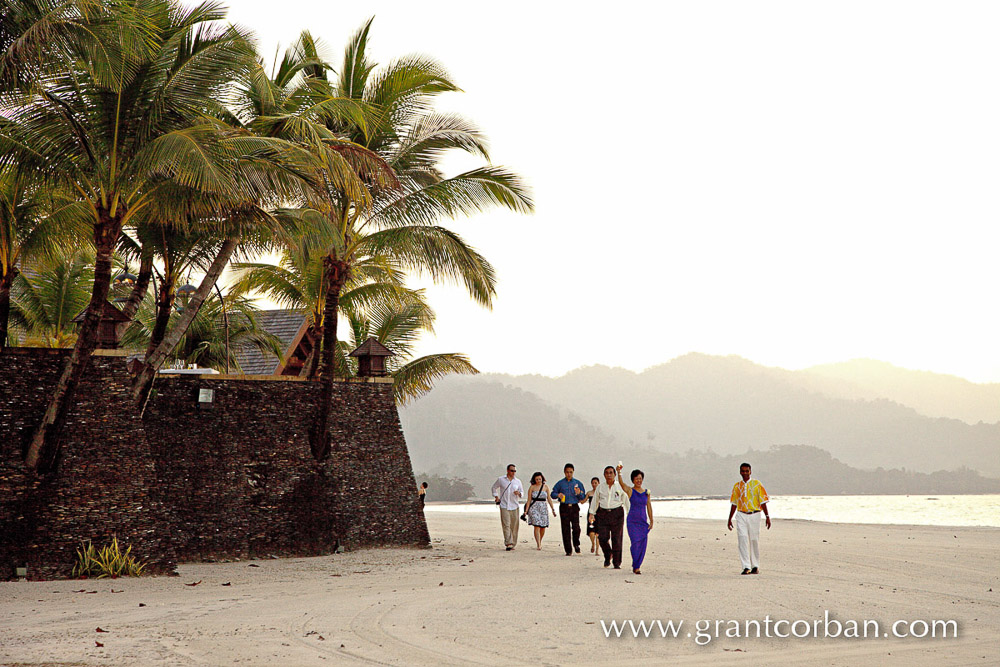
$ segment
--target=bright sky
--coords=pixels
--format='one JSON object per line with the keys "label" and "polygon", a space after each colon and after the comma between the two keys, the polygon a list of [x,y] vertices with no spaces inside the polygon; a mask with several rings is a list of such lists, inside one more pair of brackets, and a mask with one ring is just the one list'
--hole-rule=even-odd
{"label": "bright sky", "polygon": [[356,2],[229,0],[231,20],[255,29],[269,53],[307,27],[339,57],[350,34],[373,14],[372,53],[379,62],[418,51],[442,61],[465,92],[443,98],[440,107],[468,114],[491,138],[494,162],[519,170],[534,188],[538,212],[527,218],[497,212],[450,224],[492,261],[500,274],[499,297],[492,312],[479,309],[455,287],[434,288],[438,336],[427,339],[422,352],[466,352],[481,371],[556,374],[596,362],[639,370],[691,351],[740,355],[757,362],[791,369],[867,356],[910,368],[955,374],[980,382],[1000,382],[997,249],[1000,245],[1000,41],[996,37],[1000,6],[994,2],[665,2],[565,3],[512,0],[503,4],[462,1]]}

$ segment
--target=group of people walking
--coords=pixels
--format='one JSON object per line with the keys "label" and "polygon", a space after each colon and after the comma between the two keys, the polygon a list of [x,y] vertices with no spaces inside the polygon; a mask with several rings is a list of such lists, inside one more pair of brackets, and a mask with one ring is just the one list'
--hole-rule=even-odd
{"label": "group of people walking", "polygon": [[[575,467],[569,462],[564,467],[564,476],[550,489],[542,472],[533,472],[527,492],[516,475],[516,465],[508,464],[505,475],[494,481],[491,491],[500,510],[505,549],[511,551],[517,548],[519,518],[533,527],[536,548],[540,550],[545,531],[549,526],[549,512],[560,517],[562,541],[566,557],[581,553],[580,505],[587,503],[587,533],[591,541],[591,553],[604,556],[604,567],[622,568],[623,527],[629,535],[633,574],[639,574],[645,556],[649,533],[654,526],[651,492],[643,486],[644,472],[637,469],[631,472],[629,486],[622,478],[622,462],[616,466],[607,466],[603,472],[604,482],[595,476],[591,479],[589,491],[575,476]],[[759,548],[760,512],[765,513],[767,529],[772,526],[767,508],[768,496],[762,484],[751,476],[751,464],[743,463],[740,467],[741,480],[734,485],[731,495],[731,506],[727,527],[732,531],[735,514],[738,540],[738,549],[744,575],[759,573]],[[553,500],[558,500],[559,510],[557,515]]]}
{"label": "group of people walking", "polygon": [[[543,537],[549,525],[549,512],[560,517],[562,541],[566,557],[581,553],[580,539],[582,531],[580,521],[580,505],[587,503],[587,533],[591,540],[591,553],[604,554],[604,566],[620,569],[622,561],[623,527],[627,526],[631,547],[633,573],[638,574],[645,555],[648,535],[653,526],[651,495],[643,486],[644,474],[641,470],[633,470],[630,477],[632,484],[627,486],[621,475],[622,465],[605,467],[604,474],[605,484],[598,477],[591,478],[591,490],[586,490],[582,482],[574,478],[575,468],[570,462],[564,466],[564,476],[550,489],[542,472],[534,472],[527,492],[516,475],[516,465],[507,465],[506,475],[498,478],[492,487],[492,493],[501,513],[501,522],[506,550],[511,551],[517,547],[519,517],[533,527],[536,548],[540,550]],[[557,499],[559,504],[558,515],[552,499]],[[524,511],[519,510],[522,497],[525,501]],[[626,519],[625,505],[630,506]]]}

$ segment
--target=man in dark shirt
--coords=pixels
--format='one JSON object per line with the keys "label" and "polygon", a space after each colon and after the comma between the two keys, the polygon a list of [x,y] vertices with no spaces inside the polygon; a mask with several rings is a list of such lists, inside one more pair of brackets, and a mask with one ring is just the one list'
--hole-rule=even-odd
{"label": "man in dark shirt", "polygon": [[553,495],[559,500],[559,511],[563,545],[567,556],[572,555],[574,548],[576,553],[580,553],[580,537],[581,531],[579,517],[579,503],[586,498],[586,492],[582,483],[573,478],[575,469],[572,463],[567,463],[564,468],[565,477],[555,484],[552,490]]}

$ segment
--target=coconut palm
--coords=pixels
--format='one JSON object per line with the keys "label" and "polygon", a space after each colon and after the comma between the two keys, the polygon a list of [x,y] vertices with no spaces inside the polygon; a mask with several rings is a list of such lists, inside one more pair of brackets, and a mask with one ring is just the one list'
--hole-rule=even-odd
{"label": "coconut palm", "polygon": [[[268,76],[261,57],[257,57],[248,75],[239,87],[233,113],[225,120],[252,135],[297,148],[286,155],[286,159],[296,159],[302,168],[362,199],[368,195],[359,175],[380,167],[369,164],[362,148],[335,138],[322,122],[331,118],[361,118],[359,106],[355,101],[334,99],[328,88],[316,87],[313,74],[316,70],[315,43],[307,32],[289,51],[272,77]],[[134,377],[132,395],[137,404],[144,405],[157,370],[194,320],[201,305],[235,251],[253,245],[259,250],[272,248],[268,240],[289,236],[281,224],[296,221],[296,216],[272,216],[263,204],[253,207],[242,201],[234,202],[236,208],[215,198],[215,212],[197,226],[213,228],[224,222],[225,230],[215,230],[215,236],[224,240],[217,248],[203,279],[174,327],[162,337],[153,335],[141,371]],[[149,215],[145,237],[164,240],[163,245],[178,232],[177,225],[169,222],[178,216],[178,211],[170,210],[172,201],[186,198],[175,195],[164,198],[168,210],[158,215]],[[266,198],[268,180],[275,177],[274,172],[245,174],[239,166],[236,174],[252,184],[264,182],[259,195],[273,206],[291,199],[284,188],[275,189],[285,198]],[[169,280],[165,292],[161,284],[161,323],[170,312]],[[126,309],[135,303],[144,279],[143,267]],[[139,257],[148,264],[149,243],[143,242]],[[301,202],[307,191],[299,190],[296,197]],[[299,160],[305,154],[311,159]],[[240,164],[249,162],[243,157]]]}
{"label": "coconut palm", "polygon": [[183,7],[175,0],[146,0],[141,3],[98,3],[85,0],[35,0],[37,6],[47,5],[87,19],[87,30],[60,37],[57,47],[28,59],[24,76],[11,75],[10,44],[27,44],[52,27],[49,13],[38,13],[3,29],[5,79],[32,85],[11,88],[4,97],[5,116],[0,117],[0,167],[16,165],[21,172],[37,174],[48,188],[74,192],[79,201],[63,215],[89,224],[95,249],[95,276],[89,304],[72,353],[29,444],[25,459],[28,470],[49,469],[57,456],[59,430],[96,341],[99,318],[111,283],[111,258],[122,232],[143,210],[173,188],[189,192],[192,196],[177,202],[178,206],[200,205],[205,216],[215,210],[213,198],[256,200],[261,181],[280,195],[285,181],[275,176],[264,179],[241,178],[248,166],[239,159],[252,154],[257,162],[275,160],[278,148],[222,121],[228,117],[234,81],[246,79],[254,59],[244,31],[222,24],[224,11],[212,2]]}
{"label": "coconut palm", "polygon": [[[313,379],[317,374],[327,286],[324,276],[324,258],[331,242],[328,228],[318,225],[311,235],[284,236],[284,246],[277,264],[262,262],[246,262],[233,264],[237,280],[233,286],[233,293],[242,295],[254,293],[265,296],[282,307],[297,310],[306,314],[308,326],[306,338],[310,351],[303,368],[304,374]],[[388,256],[363,258],[355,267],[340,296],[338,308],[350,308],[357,312],[381,304],[400,304],[409,302],[413,292],[405,289],[405,274]]]}
{"label": "coconut palm", "polygon": [[7,345],[11,287],[19,271],[19,266],[50,253],[58,244],[60,229],[47,216],[50,202],[42,196],[37,187],[32,186],[26,177],[9,168],[0,172],[0,350]]}
{"label": "coconut palm", "polygon": [[151,240],[143,244],[143,249],[152,250],[155,259],[159,260],[158,279],[155,292],[155,310],[154,323],[147,342],[145,357],[148,358],[164,339],[181,282],[193,270],[206,271],[222,242],[210,232],[196,227],[178,228],[160,224],[155,231],[161,234],[151,233]]}
{"label": "coconut palm", "polygon": [[[177,345],[168,356],[167,361],[181,361],[219,370],[241,370],[235,351],[244,348],[253,348],[267,355],[281,356],[283,349],[279,339],[260,328],[257,318],[258,310],[249,299],[230,294],[224,295],[218,291],[207,299]],[[156,303],[141,305],[136,319],[122,337],[122,345],[131,349],[148,348],[150,338],[156,325],[158,311]],[[184,296],[173,305],[174,310],[184,310]]]}
{"label": "coconut palm", "polygon": [[48,347],[65,348],[72,347],[77,340],[76,325],[71,321],[86,308],[93,279],[93,252],[86,248],[55,250],[51,256],[29,265],[13,280],[11,306],[11,316],[14,336],[19,344],[35,347]]}
{"label": "coconut palm", "polygon": [[112,9],[105,0],[5,0],[0,5],[0,90],[28,90],[46,76],[62,71],[66,63],[83,56],[95,64],[95,70],[104,74],[106,83],[111,81],[121,55],[114,42],[106,42],[101,38],[112,23],[129,34],[121,36],[138,43],[147,37],[146,5],[142,3],[118,3]]}
{"label": "coconut palm", "polygon": [[[348,354],[372,335],[395,354],[387,363],[387,368],[393,378],[395,399],[402,404],[429,391],[437,378],[454,373],[473,374],[478,372],[464,355],[453,353],[432,355],[411,359],[414,346],[421,334],[433,332],[434,313],[426,301],[424,291],[408,289],[402,283],[403,273],[390,264],[381,264],[370,258],[356,267],[339,300],[339,313],[346,318],[350,338],[337,341],[334,368],[338,377],[356,375],[357,363]],[[234,265],[238,278],[232,289],[233,294],[259,293],[282,306],[307,313],[310,331],[315,331],[317,319],[322,317],[325,300],[322,250],[310,252],[308,247],[298,243],[285,248],[277,265],[262,263],[238,263]],[[310,354],[310,360],[316,360],[316,354]]]}
{"label": "coconut palm", "polygon": [[434,314],[424,299],[422,290],[414,290],[410,301],[393,303],[383,302],[364,309],[357,309],[345,304],[342,308],[348,319],[350,341],[337,347],[337,366],[347,368],[350,374],[357,373],[357,362],[347,354],[372,336],[388,348],[395,355],[386,359],[386,369],[393,380],[393,391],[397,403],[404,404],[423,395],[432,389],[435,380],[450,374],[477,374],[478,370],[473,366],[465,355],[457,353],[440,353],[412,359],[414,347],[422,334],[433,332]]}
{"label": "coconut palm", "polygon": [[443,220],[465,216],[496,207],[527,213],[534,208],[526,187],[516,175],[501,167],[483,167],[446,179],[437,166],[443,153],[458,149],[488,161],[488,149],[480,131],[459,116],[435,114],[431,107],[436,94],[459,90],[441,66],[432,60],[420,57],[403,58],[379,69],[366,55],[371,20],[358,31],[348,45],[337,81],[333,83],[336,97],[355,100],[366,112],[363,125],[342,117],[329,119],[330,129],[381,158],[396,176],[391,188],[373,179],[368,187],[372,202],[355,199],[349,192],[329,186],[324,193],[327,228],[333,231],[333,241],[324,260],[326,291],[323,320],[323,399],[311,437],[314,456],[322,459],[329,450],[327,428],[336,364],[338,308],[340,293],[358,263],[369,257],[391,256],[399,267],[427,274],[435,280],[452,280],[463,284],[477,303],[490,308],[495,291],[495,275],[491,265],[456,234],[438,224]]}

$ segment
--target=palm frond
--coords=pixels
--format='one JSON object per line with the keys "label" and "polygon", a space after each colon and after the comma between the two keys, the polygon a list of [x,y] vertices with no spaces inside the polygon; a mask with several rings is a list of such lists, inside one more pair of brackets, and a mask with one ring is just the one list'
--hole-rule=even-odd
{"label": "palm frond", "polygon": [[444,219],[471,215],[499,207],[521,213],[533,212],[534,205],[529,189],[518,175],[502,167],[483,167],[422,187],[405,192],[402,196],[380,206],[369,218],[369,222],[380,227],[391,227],[405,225],[431,225],[440,223]]}
{"label": "palm frond", "polygon": [[463,354],[451,353],[443,353],[424,356],[409,362],[393,372],[393,391],[397,403],[403,405],[429,392],[433,387],[435,381],[447,375],[456,374],[474,375],[479,372]]}
{"label": "palm frond", "polygon": [[496,291],[496,278],[494,268],[486,259],[462,240],[460,236],[445,228],[428,226],[410,226],[388,229],[367,235],[359,245],[365,253],[373,255],[391,254],[401,265],[427,275],[436,281],[449,280],[463,285],[474,300],[484,307],[491,307]]}
{"label": "palm frond", "polygon": [[412,169],[430,169],[435,167],[446,152],[453,150],[460,150],[489,161],[489,153],[487,140],[480,129],[469,121],[456,114],[431,113],[421,117],[400,137],[400,144],[395,150],[390,163],[393,168],[406,172]]}
{"label": "palm frond", "polygon": [[346,49],[343,62],[338,81],[338,88],[345,96],[355,99],[362,99],[370,75],[375,65],[367,58],[367,44],[369,31],[374,20],[373,16],[352,36]]}

